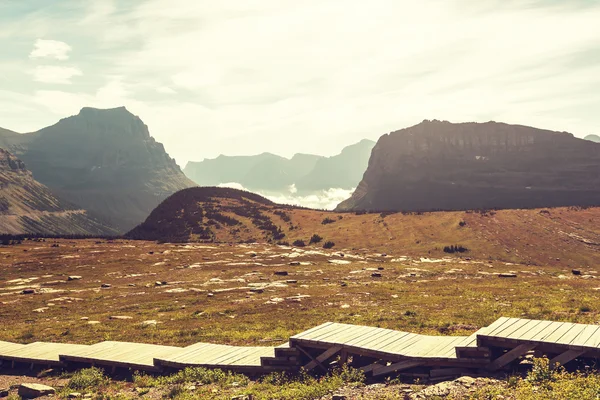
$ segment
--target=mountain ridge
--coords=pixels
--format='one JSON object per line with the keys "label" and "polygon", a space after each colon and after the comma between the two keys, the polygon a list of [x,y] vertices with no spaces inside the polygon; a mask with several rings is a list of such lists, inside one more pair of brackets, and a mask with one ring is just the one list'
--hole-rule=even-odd
{"label": "mountain ridge", "polygon": [[32,175],[21,160],[4,149],[0,148],[0,234],[14,234],[79,235],[114,235],[118,233],[105,223],[90,216],[88,212],[79,208],[57,197],[45,186],[33,179]]}
{"label": "mountain ridge", "polygon": [[332,188],[353,189],[358,183],[366,167],[371,149],[376,143],[366,138],[357,143],[344,147],[340,153],[331,157],[327,157],[303,153],[298,153],[289,158],[284,157],[270,153],[246,156],[231,156],[221,155],[213,159],[205,159],[200,162],[189,161],[184,169],[184,173],[198,184],[202,186],[213,186],[226,183],[238,183],[250,190],[264,192],[287,192],[291,185],[295,185],[295,190],[299,193],[308,193]]}
{"label": "mountain ridge", "polygon": [[600,181],[600,146],[566,133],[494,122],[453,124],[447,121],[425,120],[420,124],[384,135],[377,142],[362,180],[350,198],[338,205],[337,211],[351,210],[410,211],[454,210],[490,208],[530,208],[551,206],[588,205],[600,204]]}
{"label": "mountain ridge", "polygon": [[163,145],[155,140],[142,120],[123,107],[102,110],[84,106],[79,114],[61,119],[57,123],[33,133],[15,135],[0,133],[4,146],[18,154],[32,172],[35,179],[46,185],[56,194],[104,218],[121,232],[125,232],[143,220],[159,202],[176,191],[195,185],[183,173],[177,164],[166,152]]}

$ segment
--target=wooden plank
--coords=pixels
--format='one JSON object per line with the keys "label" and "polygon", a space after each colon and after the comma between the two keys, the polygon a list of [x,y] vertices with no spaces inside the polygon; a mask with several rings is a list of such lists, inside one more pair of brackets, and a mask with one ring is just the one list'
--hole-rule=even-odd
{"label": "wooden plank", "polygon": [[330,335],[319,340],[320,343],[335,344],[344,344],[348,341],[362,336],[371,332],[373,328],[368,327],[364,326],[353,326],[351,327],[347,327]]}
{"label": "wooden plank", "polygon": [[353,346],[357,347],[368,348],[368,343],[375,343],[395,332],[387,329],[379,328],[375,331],[369,332],[361,337],[352,339],[344,343],[349,346]]}
{"label": "wooden plank", "polygon": [[570,343],[573,346],[578,346],[585,347],[585,343],[589,341],[588,340],[596,335],[600,334],[600,325],[586,325],[585,329]]}
{"label": "wooden plank", "polygon": [[587,325],[581,324],[574,324],[574,327],[564,334],[557,342],[559,344],[563,344],[568,345],[580,335],[585,330],[586,326]]}
{"label": "wooden plank", "polygon": [[403,361],[391,364],[391,365],[373,369],[373,376],[379,376],[412,368],[420,366],[423,364],[421,361],[407,360],[409,361]]}
{"label": "wooden plank", "polygon": [[535,344],[528,343],[524,343],[514,348],[503,355],[499,357],[487,366],[486,365],[486,369],[490,371],[495,371],[503,367],[536,347]]}
{"label": "wooden plank", "polygon": [[550,360],[550,367],[555,368],[560,365],[564,365],[569,362],[581,356],[586,353],[586,350],[568,350]]}
{"label": "wooden plank", "polygon": [[557,329],[559,329],[563,326],[564,322],[553,322],[547,326],[544,330],[537,333],[528,339],[531,341],[541,342],[542,341],[547,337],[554,333]]}
{"label": "wooden plank", "polygon": [[330,348],[324,352],[315,359],[310,362],[304,366],[305,371],[310,371],[316,367],[317,365],[321,365],[322,367],[322,363],[334,356],[342,350],[342,346],[337,345],[339,346],[334,346]]}
{"label": "wooden plank", "polygon": [[528,333],[535,332],[538,330],[540,325],[543,321],[539,320],[528,320],[527,323],[522,326],[518,329],[510,333],[510,334],[504,337],[515,340],[519,340],[524,335]]}
{"label": "wooden plank", "polygon": [[551,334],[548,336],[542,339],[541,341],[549,343],[557,343],[560,339],[562,337],[570,330],[574,328],[576,324],[570,323],[562,323],[562,326],[560,327]]}
{"label": "wooden plank", "polygon": [[502,317],[493,324],[494,325],[496,326],[490,326],[487,333],[486,332],[486,336],[497,336],[499,332],[503,330],[508,328],[520,320],[519,318],[507,318],[503,320],[502,321]]}
{"label": "wooden plank", "polygon": [[327,322],[307,330],[299,333],[291,337],[291,339],[297,339],[306,337],[312,335],[316,332],[329,326],[333,324],[333,322]]}
{"label": "wooden plank", "polygon": [[429,376],[433,378],[444,377],[463,375],[465,375],[473,371],[471,369],[459,367],[450,368],[446,368],[432,369],[430,372]]}
{"label": "wooden plank", "polygon": [[541,321],[536,327],[536,328],[529,331],[523,334],[519,337],[519,340],[530,340],[548,329],[552,323],[552,321]]}
{"label": "wooden plank", "polygon": [[380,352],[385,352],[385,350],[384,349],[391,345],[391,344],[400,342],[402,340],[408,336],[409,334],[408,332],[394,331],[394,334],[391,335],[382,340],[381,342],[376,345],[372,345],[372,349],[375,351]]}
{"label": "wooden plank", "polygon": [[492,336],[496,338],[499,338],[504,339],[510,336],[511,334],[527,324],[532,320],[524,319],[519,319],[512,324],[508,325],[504,328],[498,330],[498,332],[487,336]]}

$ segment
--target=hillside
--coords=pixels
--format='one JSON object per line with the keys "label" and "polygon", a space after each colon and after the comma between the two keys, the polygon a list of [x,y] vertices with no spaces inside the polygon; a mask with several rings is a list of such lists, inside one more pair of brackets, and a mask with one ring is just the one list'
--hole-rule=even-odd
{"label": "hillside", "polygon": [[213,188],[191,188],[179,192],[170,197],[152,212],[146,221],[127,234],[128,238],[169,241],[208,241],[238,243],[251,241],[289,243],[302,239],[307,246],[314,233],[323,239],[314,245],[321,247],[327,240],[335,243],[334,249],[353,248],[403,255],[441,257],[445,255],[444,246],[461,245],[469,250],[462,255],[476,258],[545,265],[594,265],[600,262],[600,208],[569,208],[514,210],[483,212],[460,211],[452,212],[373,214],[339,213],[320,211],[277,205],[257,195],[233,189]]}
{"label": "hillside", "polygon": [[589,135],[588,135],[583,139],[590,141],[598,143],[600,143],[600,137],[599,135],[591,134]]}
{"label": "hillside", "polygon": [[90,217],[86,211],[78,208],[58,198],[45,186],[34,180],[31,173],[27,170],[23,162],[5,150],[0,149],[0,234],[23,234],[28,233],[54,235],[113,235],[117,232],[100,221]]}
{"label": "hillside", "polygon": [[201,186],[215,186],[225,183],[238,183],[249,190],[264,192],[287,192],[292,184],[296,185],[298,192],[302,194],[333,188],[352,189],[358,184],[367,165],[371,150],[375,143],[369,140],[362,140],[361,142],[345,147],[340,154],[328,157],[306,154],[296,154],[290,159],[268,153],[251,156],[228,156],[222,155],[214,159],[206,159],[201,162],[189,162],[184,169],[184,173],[191,179]]}
{"label": "hillside", "polygon": [[394,210],[415,211],[545,207],[560,206],[581,206],[600,205],[600,145],[576,138],[567,132],[555,132],[523,126],[491,122],[454,124],[449,122],[433,120],[382,136],[374,148],[364,177],[351,197],[338,206],[336,210]]}
{"label": "hillside", "polygon": [[173,159],[169,157],[163,146],[151,137],[147,125],[123,107],[106,110],[83,108],[78,115],[62,119],[56,124],[34,133],[20,135],[13,132],[0,132],[0,143],[12,150],[24,161],[36,179],[64,199],[98,215],[122,232],[127,231],[144,219],[154,207],[169,195],[183,188],[194,186],[193,182],[186,178]]}

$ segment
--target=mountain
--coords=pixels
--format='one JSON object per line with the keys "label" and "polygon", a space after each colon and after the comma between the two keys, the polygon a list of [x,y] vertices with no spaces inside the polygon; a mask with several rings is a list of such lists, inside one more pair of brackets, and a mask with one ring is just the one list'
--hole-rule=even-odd
{"label": "mountain", "polygon": [[168,156],[162,144],[155,141],[150,135],[147,127],[142,121],[124,108],[106,109],[83,108],[78,115],[62,119],[56,124],[33,133],[19,135],[9,131],[0,132],[0,144],[15,152],[22,159],[38,181],[47,186],[57,195],[98,215],[122,232],[127,231],[140,222],[164,199],[174,192],[194,185],[181,171],[175,161]]}
{"label": "mountain", "polygon": [[296,185],[297,190],[304,193],[332,188],[352,189],[358,184],[367,165],[371,150],[375,142],[368,140],[364,140],[356,144],[344,148],[339,155],[328,157],[306,154],[297,154],[289,159],[269,153],[251,156],[220,156],[215,159],[206,159],[201,162],[189,162],[184,169],[184,173],[198,184],[202,186],[212,186],[227,183],[235,182],[250,190],[264,192],[287,192],[292,184]]}
{"label": "mountain", "polygon": [[382,136],[374,148],[364,177],[351,197],[338,206],[336,210],[446,210],[599,205],[600,201],[600,145],[576,138],[572,134],[493,122],[456,124],[433,120]]}
{"label": "mountain", "polygon": [[[161,203],[144,222],[127,234],[128,238],[174,242],[216,242],[227,243],[272,242],[299,246],[300,239],[312,250],[347,253],[350,249],[369,249],[370,257],[377,257],[377,253],[400,254],[413,257],[444,258],[449,256],[444,247],[458,244],[469,250],[462,254],[477,259],[489,259],[541,265],[596,265],[600,262],[598,221],[600,217],[600,207],[502,210],[483,212],[457,211],[422,213],[340,213],[307,209],[276,204],[256,194],[229,188],[197,187],[183,190],[174,194]],[[334,243],[331,250],[321,249],[328,240]],[[309,242],[314,234],[322,239],[314,243]],[[296,248],[290,255],[302,251]],[[407,262],[403,257],[395,262]]]}
{"label": "mountain", "polygon": [[301,192],[305,192],[333,188],[352,189],[356,187],[363,175],[368,164],[372,149],[375,145],[374,141],[364,139],[358,143],[345,147],[339,155],[318,159],[314,167],[311,171],[296,182],[297,189]]}
{"label": "mountain", "polygon": [[600,143],[600,137],[599,135],[591,134],[589,135],[588,135],[583,139],[590,141],[598,143]]}
{"label": "mountain", "polygon": [[291,160],[268,152],[252,156],[228,156],[222,155],[214,159],[206,159],[201,162],[189,162],[184,169],[184,173],[195,182],[202,186],[215,186],[220,184],[236,182],[251,190],[270,191],[278,191],[285,190],[300,177],[313,168],[315,164],[320,157],[306,154],[295,154]]}
{"label": "mountain", "polygon": [[89,216],[87,212],[72,205],[58,198],[45,186],[34,180],[31,172],[27,170],[24,163],[19,159],[7,151],[0,148],[0,234],[24,234],[28,233],[58,235],[114,235],[118,233],[102,222]]}

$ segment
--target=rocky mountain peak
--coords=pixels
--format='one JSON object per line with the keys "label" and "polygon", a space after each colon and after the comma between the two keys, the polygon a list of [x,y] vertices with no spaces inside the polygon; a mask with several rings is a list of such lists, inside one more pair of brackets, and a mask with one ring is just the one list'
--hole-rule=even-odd
{"label": "rocky mountain peak", "polygon": [[352,197],[338,206],[339,210],[359,209],[384,210],[442,210],[485,208],[512,208],[600,204],[600,157],[600,146],[577,138],[566,132],[556,132],[524,126],[494,122],[478,123],[454,123],[432,120],[382,136],[374,147],[367,170]]}

